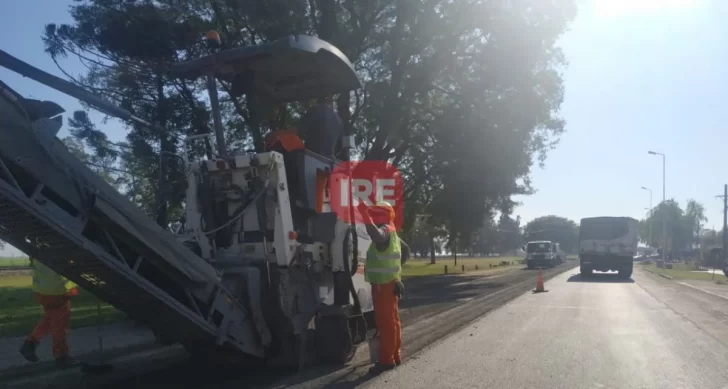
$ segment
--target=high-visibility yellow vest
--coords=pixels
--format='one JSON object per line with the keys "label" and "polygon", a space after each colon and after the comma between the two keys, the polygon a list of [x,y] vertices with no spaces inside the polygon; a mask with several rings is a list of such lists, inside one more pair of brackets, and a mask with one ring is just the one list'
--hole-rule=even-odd
{"label": "high-visibility yellow vest", "polygon": [[387,249],[383,251],[379,251],[374,243],[371,244],[367,252],[367,256],[365,266],[365,280],[370,283],[375,284],[386,284],[390,282],[401,278],[401,247],[400,240],[393,228],[389,228],[389,245]]}
{"label": "high-visibility yellow vest", "polygon": [[64,277],[58,274],[43,264],[36,260],[32,260],[33,273],[32,288],[34,292],[44,295],[64,295],[70,292],[74,288],[76,287],[76,284]]}

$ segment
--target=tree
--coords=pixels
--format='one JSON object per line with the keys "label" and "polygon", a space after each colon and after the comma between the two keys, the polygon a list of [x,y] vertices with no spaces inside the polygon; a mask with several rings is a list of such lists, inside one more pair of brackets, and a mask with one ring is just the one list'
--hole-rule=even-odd
{"label": "tree", "polygon": [[502,214],[499,220],[498,226],[499,240],[498,249],[501,254],[505,254],[510,251],[520,248],[523,244],[523,237],[520,224],[520,216],[514,219],[505,214]]}
{"label": "tree", "polygon": [[691,232],[691,241],[698,245],[700,244],[700,232],[702,224],[708,221],[707,217],[705,215],[705,209],[703,205],[694,199],[689,199],[686,206],[685,213],[685,222],[687,230]]}
{"label": "tree", "polygon": [[181,137],[205,130],[207,118],[205,109],[190,84],[168,77],[170,65],[189,56],[199,56],[202,45],[199,38],[206,24],[195,13],[173,1],[161,2],[115,2],[106,0],[80,1],[70,8],[75,25],[46,25],[44,37],[46,50],[56,62],[69,54],[76,56],[87,66],[88,72],[83,77],[74,78],[67,74],[73,81],[109,99],[143,119],[154,124],[154,128],[146,128],[127,122],[129,147],[129,152],[112,151],[100,132],[95,130],[85,116],[75,113],[76,129],[72,134],[92,146],[95,158],[106,160],[121,157],[121,165],[129,172],[143,171],[141,178],[147,181],[140,188],[157,192],[153,196],[148,192],[140,205],[163,226],[167,225],[170,212],[180,211],[184,192],[178,183],[183,181],[183,170],[177,158],[172,157],[178,149]]}
{"label": "tree", "polygon": [[[544,154],[563,130],[563,122],[553,114],[563,98],[558,68],[563,59],[558,51],[547,53],[539,51],[551,45],[551,35],[542,43],[535,43],[544,36],[526,34],[524,41],[516,42],[502,27],[521,23],[510,16],[529,14],[526,8],[515,8],[511,14],[492,2],[480,8],[474,1],[452,2],[451,19],[428,26],[428,33],[443,35],[423,38],[416,43],[432,41],[435,53],[453,53],[452,59],[439,58],[441,66],[425,69],[424,87],[417,85],[428,93],[425,122],[435,123],[420,129],[421,120],[416,121],[398,137],[409,150],[419,148],[430,157],[416,163],[428,178],[420,180],[439,190],[432,194],[433,213],[446,221],[453,241],[469,235],[496,209],[509,214],[512,195],[530,193],[529,169],[534,159],[543,160]],[[516,64],[493,59],[500,56],[505,57],[520,44],[530,61]],[[491,15],[495,18],[482,25],[470,19],[481,12]],[[549,22],[560,23],[569,19],[568,7],[562,2],[562,14]],[[531,83],[545,85],[546,95],[532,94]],[[418,134],[432,140],[432,144],[408,142]],[[528,100],[522,111],[511,109]],[[426,85],[441,86],[429,90]],[[539,67],[542,60],[548,69]],[[480,32],[471,30],[476,24]],[[523,185],[515,184],[523,177]]]}
{"label": "tree", "polygon": [[492,218],[485,221],[484,225],[477,229],[473,234],[470,247],[471,254],[476,253],[481,256],[485,256],[496,251],[498,244],[500,241],[500,235],[498,231],[498,227]]}
{"label": "tree", "polygon": [[[674,252],[677,252],[685,249],[691,244],[693,231],[691,226],[696,220],[700,220],[701,207],[694,206],[693,213],[688,218],[675,200],[668,200],[655,207],[650,217],[640,221],[640,239],[652,247],[663,248],[663,222],[665,222],[667,227],[667,238],[666,247]],[[649,232],[652,228],[651,241]]]}
{"label": "tree", "polygon": [[[128,123],[127,150],[118,150],[118,163],[123,170],[142,177],[135,200],[163,226],[182,208],[185,182],[177,154],[184,136],[210,132],[210,111],[200,83],[171,79],[168,70],[172,64],[208,53],[200,38],[209,27],[219,30],[225,48],[263,43],[293,33],[314,34],[336,45],[351,59],[364,84],[362,90],[337,96],[337,108],[348,130],[362,140],[359,155],[367,159],[389,160],[400,168],[407,181],[406,202],[434,215],[449,229],[454,241],[468,239],[494,211],[510,212],[512,195],[532,193],[529,176],[532,163],[543,163],[547,151],[554,147],[565,126],[558,113],[564,94],[561,73],[566,61],[556,42],[576,13],[573,0],[504,2],[417,0],[365,0],[187,1],[161,0],[153,2],[141,1],[81,0],[71,8],[72,25],[48,25],[44,36],[47,50],[54,60],[70,55],[78,56],[88,67],[87,75],[74,81],[114,101],[156,126],[150,130]],[[278,108],[256,99],[229,95],[230,84],[218,79],[227,143],[233,148],[261,147],[264,132],[277,125],[293,125],[311,101]]]}
{"label": "tree", "polygon": [[415,219],[414,226],[411,234],[413,243],[411,247],[414,251],[419,253],[423,257],[429,253],[430,254],[431,264],[436,264],[436,251],[438,254],[441,250],[441,245],[439,239],[447,235],[447,231],[430,215],[418,215]]}
{"label": "tree", "polygon": [[526,241],[531,241],[546,240],[559,243],[561,247],[565,252],[569,253],[577,246],[578,240],[578,226],[574,221],[561,217],[553,215],[546,216],[537,218],[527,223],[524,229],[524,237]]}
{"label": "tree", "polygon": [[701,230],[699,235],[700,253],[701,265],[713,268],[722,268],[722,258],[720,255],[720,250],[722,250],[722,231],[716,231],[712,229],[708,229],[704,230]]}
{"label": "tree", "polygon": [[[104,154],[92,154],[88,153],[83,141],[79,138],[72,136],[67,136],[61,140],[72,154],[108,183],[114,186],[117,184],[117,179],[114,171],[113,162],[106,158],[100,157]],[[69,121],[69,126],[71,126],[71,133],[74,133],[74,118]],[[75,114],[82,114],[85,116],[84,112],[80,111]]]}

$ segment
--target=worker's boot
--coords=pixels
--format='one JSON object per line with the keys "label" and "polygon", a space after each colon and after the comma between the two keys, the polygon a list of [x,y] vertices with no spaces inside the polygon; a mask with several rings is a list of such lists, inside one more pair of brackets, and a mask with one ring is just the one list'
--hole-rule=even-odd
{"label": "worker's boot", "polygon": [[75,360],[69,356],[67,355],[63,355],[65,356],[60,356],[55,359],[56,365],[57,367],[62,369],[70,367],[75,364]]}
{"label": "worker's boot", "polygon": [[19,351],[24,358],[29,362],[38,362],[39,360],[36,353],[37,344],[29,340],[25,340],[21,347]]}

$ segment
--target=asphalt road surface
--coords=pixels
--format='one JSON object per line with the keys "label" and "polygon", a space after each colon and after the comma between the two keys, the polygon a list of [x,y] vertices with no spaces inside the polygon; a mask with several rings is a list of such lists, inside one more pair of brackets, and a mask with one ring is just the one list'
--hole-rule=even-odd
{"label": "asphalt road surface", "polygon": [[575,268],[546,282],[547,293],[523,295],[419,353],[394,370],[362,383],[356,387],[377,388],[541,388],[630,389],[635,388],[728,389],[728,301],[680,286],[673,282],[636,269],[632,280],[622,281],[609,274],[598,274],[594,279],[584,280]]}
{"label": "asphalt road surface", "polygon": [[[277,369],[261,369],[257,366],[241,366],[235,369],[207,370],[203,373],[194,362],[185,357],[186,353],[178,348],[172,348],[159,356],[140,358],[121,358],[114,361],[114,373],[96,376],[84,376],[78,371],[64,371],[62,375],[24,376],[14,379],[7,387],[11,389],[62,389],[83,387],[87,389],[141,389],[165,387],[174,387],[178,389],[219,389],[302,388],[351,388],[368,381],[368,348],[366,344],[361,346],[354,360],[346,366],[322,366],[309,369],[299,374]],[[416,278],[405,281],[406,289],[405,297],[400,303],[400,315],[403,326],[403,355],[405,360],[439,339],[457,331],[479,317],[531,289],[535,284],[536,271],[522,269],[487,277],[477,273]],[[552,269],[544,269],[543,274],[546,280],[577,265],[573,260]]]}

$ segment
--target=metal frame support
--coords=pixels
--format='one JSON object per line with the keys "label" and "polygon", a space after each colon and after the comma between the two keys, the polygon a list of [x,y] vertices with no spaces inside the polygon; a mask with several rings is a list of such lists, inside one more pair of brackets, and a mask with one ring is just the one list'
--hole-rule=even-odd
{"label": "metal frame support", "polygon": [[8,178],[9,180],[13,185],[15,187],[18,189],[22,189],[21,188],[17,181],[10,171],[7,166],[1,158],[0,159],[0,168],[3,172]]}
{"label": "metal frame support", "polygon": [[226,146],[224,136],[224,130],[222,124],[218,96],[216,81],[214,74],[211,73],[206,76],[208,92],[212,109],[216,140],[218,152],[218,156],[225,157],[227,154]]}

